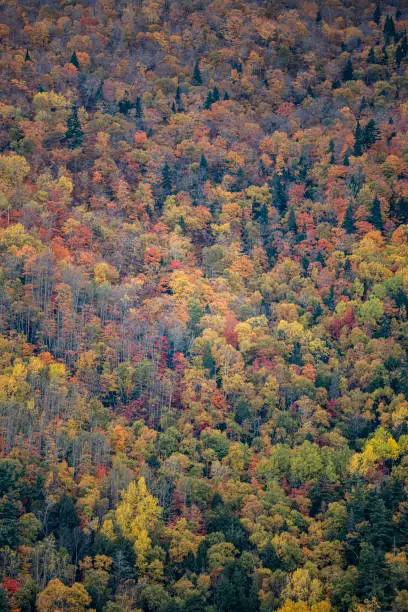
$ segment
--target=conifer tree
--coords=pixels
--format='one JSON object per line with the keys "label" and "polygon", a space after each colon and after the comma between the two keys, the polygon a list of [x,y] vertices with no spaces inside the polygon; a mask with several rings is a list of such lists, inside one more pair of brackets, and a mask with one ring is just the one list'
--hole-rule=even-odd
{"label": "conifer tree", "polygon": [[80,146],[82,144],[83,134],[78,116],[78,110],[76,105],[73,105],[71,114],[68,118],[67,123],[67,128],[64,139],[69,145],[73,149]]}
{"label": "conifer tree", "polygon": [[25,62],[30,62],[32,61],[31,56],[28,49],[26,49],[25,60]]}
{"label": "conifer tree", "polygon": [[343,80],[345,81],[349,81],[353,79],[353,65],[350,57],[347,61],[343,71]]}
{"label": "conifer tree", "polygon": [[349,203],[346,210],[345,215],[342,226],[346,231],[349,234],[354,232],[355,230],[355,225],[352,205]]}
{"label": "conifer tree", "polygon": [[205,100],[204,107],[207,111],[208,110],[210,109],[213,102],[214,102],[213,95],[211,91],[209,91],[207,95],[206,102]]}
{"label": "conifer tree", "polygon": [[363,151],[362,149],[362,145],[363,137],[361,126],[359,121],[357,121],[356,129],[355,131],[354,156],[361,156]]}
{"label": "conifer tree", "polygon": [[199,61],[197,61],[194,67],[192,83],[194,86],[198,86],[202,84],[202,78],[199,65]]}
{"label": "conifer tree", "polygon": [[76,67],[78,71],[79,69],[80,71],[80,66],[75,50],[74,50],[72,54],[70,59],[70,63]]}
{"label": "conifer tree", "polygon": [[142,102],[140,96],[138,96],[136,97],[135,106],[135,114],[137,119],[141,119],[143,115],[143,111]]}
{"label": "conifer tree", "polygon": [[373,15],[373,20],[378,26],[379,24],[381,19],[382,13],[381,8],[379,4],[377,4]]}
{"label": "conifer tree", "polygon": [[376,196],[373,202],[370,217],[370,221],[376,229],[380,230],[380,232],[383,228],[383,221],[380,201],[378,197]]}
{"label": "conifer tree", "polygon": [[296,235],[298,230],[297,225],[295,213],[293,207],[291,207],[289,212],[288,223],[288,230]]}
{"label": "conifer tree", "polygon": [[167,196],[171,194],[172,190],[172,176],[170,168],[167,162],[166,162],[162,170],[162,189],[165,196]]}

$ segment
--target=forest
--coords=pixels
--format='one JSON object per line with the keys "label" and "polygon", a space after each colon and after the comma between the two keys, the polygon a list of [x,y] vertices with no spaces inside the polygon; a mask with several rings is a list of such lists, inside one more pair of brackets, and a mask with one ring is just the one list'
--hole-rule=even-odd
{"label": "forest", "polygon": [[151,0],[4,0],[0,5],[0,612],[345,612],[408,611],[408,4],[402,0]]}

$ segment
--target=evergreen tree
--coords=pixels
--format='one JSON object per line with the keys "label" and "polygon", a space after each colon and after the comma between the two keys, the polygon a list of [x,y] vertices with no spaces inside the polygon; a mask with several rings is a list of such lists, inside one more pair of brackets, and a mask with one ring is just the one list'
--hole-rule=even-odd
{"label": "evergreen tree", "polygon": [[103,88],[103,80],[101,80],[99,84],[94,97],[95,101],[96,102],[100,101],[104,99]]}
{"label": "evergreen tree", "polygon": [[74,50],[72,54],[70,59],[70,63],[76,67],[78,71],[79,69],[80,71],[80,66],[75,50]]}
{"label": "evergreen tree", "polygon": [[211,91],[209,91],[207,95],[206,102],[205,100],[204,107],[207,111],[208,110],[210,109],[213,102],[214,102],[213,97],[213,95]]}
{"label": "evergreen tree", "polygon": [[330,162],[331,164],[335,164],[335,154],[334,156],[335,150],[335,144],[333,139],[331,139],[329,145],[329,151],[331,154],[330,158]]}
{"label": "evergreen tree", "polygon": [[322,17],[320,9],[319,9],[316,14],[316,22],[317,24],[321,23],[322,19]]}
{"label": "evergreen tree", "polygon": [[192,82],[192,83],[194,86],[198,86],[202,84],[202,78],[199,65],[199,61],[197,61],[194,67]]}
{"label": "evergreen tree", "polygon": [[356,129],[355,131],[354,156],[361,156],[363,151],[362,149],[362,145],[363,137],[361,126],[359,121],[357,121]]}
{"label": "evergreen tree", "polygon": [[129,111],[132,107],[132,104],[129,99],[129,95],[127,91],[125,91],[125,94],[122,100],[120,100],[118,104],[119,112],[125,115],[127,115]]}
{"label": "evergreen tree", "polygon": [[137,119],[141,119],[143,115],[142,101],[141,100],[140,96],[138,96],[136,97],[135,108],[135,114]]}
{"label": "evergreen tree", "polygon": [[353,212],[353,208],[351,203],[349,203],[346,210],[344,219],[342,227],[345,229],[348,234],[353,233],[355,230],[355,225]]}
{"label": "evergreen tree", "polygon": [[287,206],[287,199],[286,190],[281,178],[278,174],[275,174],[272,182],[272,186],[274,194],[274,205],[281,214],[285,213]]}
{"label": "evergreen tree", "polygon": [[67,120],[67,128],[64,139],[69,145],[73,149],[78,147],[82,144],[83,134],[78,116],[78,110],[75,104],[72,108],[71,114]]}
{"label": "evergreen tree", "polygon": [[378,26],[379,24],[381,19],[382,13],[381,8],[379,4],[377,4],[373,15],[373,20]]}
{"label": "evergreen tree", "polygon": [[162,190],[165,196],[167,196],[171,194],[172,190],[172,174],[169,166],[167,162],[166,162],[162,170]]}
{"label": "evergreen tree", "polygon": [[213,376],[215,372],[215,361],[212,354],[210,342],[206,342],[203,347],[202,356],[202,361],[204,369],[208,370],[210,376]]}
{"label": "evergreen tree", "polygon": [[383,32],[384,32],[385,43],[388,44],[389,42],[393,37],[394,41],[396,37],[396,30],[394,21],[392,17],[393,16],[387,16],[385,20]]}
{"label": "evergreen tree", "polygon": [[347,149],[344,156],[343,161],[343,165],[345,166],[349,166],[349,163],[350,151],[351,150]]}
{"label": "evergreen tree", "polygon": [[408,41],[406,32],[405,31],[401,41],[401,51],[403,55],[403,57],[406,57],[408,53]]}
{"label": "evergreen tree", "polygon": [[30,62],[32,61],[31,56],[28,49],[26,49],[25,60],[25,62]]}
{"label": "evergreen tree", "polygon": [[368,56],[368,62],[371,63],[375,63],[376,59],[375,54],[373,47],[371,47]]}
{"label": "evergreen tree", "polygon": [[218,101],[219,101],[220,97],[219,91],[217,87],[215,86],[214,86],[212,94],[212,98],[214,103]]}
{"label": "evergreen tree", "polygon": [[370,120],[366,125],[363,131],[362,138],[362,145],[364,149],[368,148],[374,144],[378,140],[379,136],[379,131],[376,125],[374,120]]}
{"label": "evergreen tree", "polygon": [[223,99],[226,101],[228,101],[230,98],[228,92],[229,91],[225,91]]}
{"label": "evergreen tree", "polygon": [[347,61],[343,71],[343,80],[345,81],[349,81],[353,79],[353,65],[350,57]]}
{"label": "evergreen tree", "polygon": [[380,232],[383,228],[383,221],[382,217],[381,206],[379,198],[376,196],[373,202],[370,217],[370,221],[376,229],[380,230]]}
{"label": "evergreen tree", "polygon": [[291,207],[289,212],[288,223],[288,231],[292,232],[293,234],[297,234],[298,229],[297,226],[295,213],[293,207]]}
{"label": "evergreen tree", "polygon": [[303,364],[302,354],[300,342],[296,341],[293,344],[293,345],[290,358],[290,362],[295,365],[302,366]]}
{"label": "evergreen tree", "polygon": [[208,163],[204,154],[203,152],[201,155],[199,169],[199,174],[200,180],[201,182],[205,182],[208,178]]}
{"label": "evergreen tree", "polygon": [[400,67],[402,59],[403,59],[404,55],[401,45],[398,45],[396,50],[396,54],[395,59],[396,57],[396,64],[398,68]]}

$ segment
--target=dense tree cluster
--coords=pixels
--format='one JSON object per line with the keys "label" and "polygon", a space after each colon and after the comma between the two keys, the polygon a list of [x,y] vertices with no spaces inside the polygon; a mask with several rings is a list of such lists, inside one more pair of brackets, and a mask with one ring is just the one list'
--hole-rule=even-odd
{"label": "dense tree cluster", "polygon": [[303,612],[408,610],[408,68],[408,12],[401,2],[357,2],[301,0],[76,0],[6,0],[0,12],[0,611],[193,612]]}

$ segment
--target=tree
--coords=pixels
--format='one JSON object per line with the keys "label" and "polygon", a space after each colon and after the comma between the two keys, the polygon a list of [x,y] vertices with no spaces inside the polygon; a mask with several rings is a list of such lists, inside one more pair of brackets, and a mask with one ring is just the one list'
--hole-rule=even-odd
{"label": "tree", "polygon": [[385,20],[384,25],[383,31],[384,33],[385,43],[388,44],[392,37],[395,41],[396,35],[396,30],[394,21],[392,16],[387,16]]}
{"label": "tree", "polygon": [[72,54],[70,59],[70,63],[76,67],[78,71],[79,69],[80,71],[80,66],[75,50],[74,50]]}
{"label": "tree", "polygon": [[83,134],[80,121],[78,117],[78,110],[75,104],[72,108],[71,114],[68,118],[67,123],[67,128],[64,139],[72,149],[79,147],[82,144]]}
{"label": "tree", "polygon": [[378,197],[376,196],[374,200],[372,205],[370,217],[370,221],[374,226],[377,229],[381,231],[383,228],[383,221],[380,201]]}
{"label": "tree", "polygon": [[152,533],[157,526],[161,515],[161,509],[158,505],[157,499],[152,496],[148,491],[143,477],[136,481],[132,481],[127,488],[122,494],[122,500],[119,504],[116,511],[116,520],[123,536],[133,543],[134,550],[136,557],[136,564],[140,572],[147,570],[147,557],[152,545],[151,539],[148,533]]}
{"label": "tree", "polygon": [[350,201],[347,207],[344,218],[342,227],[346,230],[346,232],[350,234],[355,232],[355,227],[354,216],[353,207]]}
{"label": "tree", "polygon": [[361,156],[363,151],[363,135],[360,123],[358,120],[357,123],[354,138],[354,156]]}
{"label": "tree", "polygon": [[298,229],[297,226],[296,218],[295,214],[294,209],[295,208],[291,207],[289,212],[288,223],[288,231],[292,232],[293,234],[297,234]]}
{"label": "tree", "polygon": [[373,15],[373,21],[378,25],[380,24],[382,13],[380,4],[377,4]]}
{"label": "tree", "polygon": [[37,609],[46,612],[54,612],[57,610],[63,610],[67,612],[85,612],[91,602],[91,598],[82,584],[74,583],[72,587],[67,587],[58,579],[53,579],[47,586],[37,597]]}
{"label": "tree", "polygon": [[137,119],[141,119],[143,116],[143,111],[142,102],[140,96],[138,96],[136,97],[135,106],[135,111],[136,117]]}
{"label": "tree", "polygon": [[198,60],[195,64],[193,72],[192,83],[195,86],[200,86],[202,83],[202,78],[199,65],[199,61]]}
{"label": "tree", "polygon": [[371,119],[366,125],[363,131],[362,138],[362,143],[364,148],[367,149],[371,146],[378,140],[379,136],[379,132],[374,120]]}
{"label": "tree", "polygon": [[349,81],[353,79],[354,70],[353,69],[353,65],[351,59],[352,58],[348,58],[343,71],[343,80],[345,81]]}
{"label": "tree", "polygon": [[167,162],[166,162],[162,170],[162,190],[164,195],[167,196],[171,194],[172,190],[172,174],[169,166]]}
{"label": "tree", "polygon": [[26,49],[25,58],[25,62],[32,62],[31,56],[29,51],[30,50]]}

